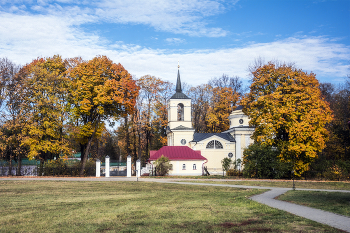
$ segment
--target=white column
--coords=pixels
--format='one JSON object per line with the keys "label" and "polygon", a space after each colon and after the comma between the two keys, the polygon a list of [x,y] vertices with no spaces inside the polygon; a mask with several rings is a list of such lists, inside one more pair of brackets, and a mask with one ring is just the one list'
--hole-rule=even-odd
{"label": "white column", "polygon": [[105,177],[110,177],[110,157],[107,155],[105,158]]}
{"label": "white column", "polygon": [[129,154],[127,157],[127,177],[131,177],[131,157]]}
{"label": "white column", "polygon": [[247,148],[250,144],[250,135],[245,135],[245,148]]}
{"label": "white column", "polygon": [[236,160],[239,159],[241,159],[242,161],[241,154],[241,135],[235,135],[236,145]]}
{"label": "white column", "polygon": [[137,172],[136,173],[136,177],[140,177],[141,175],[141,169],[140,162],[139,158],[136,162],[136,168]]}
{"label": "white column", "polygon": [[180,173],[180,162],[178,161],[176,161],[176,166],[177,164],[176,168],[177,166],[176,170],[177,174],[175,175],[179,175]]}
{"label": "white column", "polygon": [[96,162],[96,177],[100,177],[100,171],[101,165],[101,161],[98,159]]}

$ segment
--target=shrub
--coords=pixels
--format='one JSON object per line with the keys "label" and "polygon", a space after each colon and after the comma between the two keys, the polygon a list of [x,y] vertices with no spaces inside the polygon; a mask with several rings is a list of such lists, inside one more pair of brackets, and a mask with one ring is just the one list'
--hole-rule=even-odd
{"label": "shrub", "polygon": [[349,178],[349,174],[346,169],[344,165],[345,164],[335,164],[331,166],[324,172],[324,178],[325,178],[329,180],[334,180],[347,179]]}
{"label": "shrub", "polygon": [[155,161],[156,171],[157,175],[162,176],[164,176],[168,174],[171,166],[169,160],[169,158],[165,157],[163,155]]}
{"label": "shrub", "polygon": [[232,164],[232,160],[231,159],[226,157],[227,158],[225,158],[221,161],[223,170],[227,172],[230,168]]}
{"label": "shrub", "polygon": [[226,173],[227,176],[242,176],[242,174],[239,170],[235,169],[229,169]]}
{"label": "shrub", "polygon": [[291,168],[291,164],[288,164],[281,162],[278,156],[280,153],[277,149],[270,147],[257,143],[255,143],[246,148],[243,153],[244,154],[243,163],[244,167],[243,170],[243,174],[245,177],[258,178],[284,178],[289,176]]}
{"label": "shrub", "polygon": [[[79,176],[81,165],[80,161],[72,161],[60,158],[56,160],[50,160],[44,163],[43,167],[41,169],[42,172],[40,174],[44,176]],[[94,176],[96,172],[96,168],[95,161],[91,159],[89,159],[86,164],[86,166],[84,172],[84,176]]]}

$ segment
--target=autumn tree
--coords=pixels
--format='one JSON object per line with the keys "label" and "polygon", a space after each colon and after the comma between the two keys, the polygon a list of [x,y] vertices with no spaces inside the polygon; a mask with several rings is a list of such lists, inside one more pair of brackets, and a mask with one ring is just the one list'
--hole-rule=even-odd
{"label": "autumn tree", "polygon": [[193,126],[195,130],[195,132],[201,133],[205,133],[208,131],[207,129],[206,114],[208,113],[209,109],[209,103],[212,93],[212,87],[207,84],[203,84],[195,87],[191,87],[188,96],[190,96],[192,101],[192,116]]}
{"label": "autumn tree", "polygon": [[192,110],[193,124],[196,132],[205,133],[215,133],[224,131],[229,129],[229,122],[228,117],[234,109],[235,109],[243,91],[242,82],[238,76],[230,77],[224,74],[219,78],[214,78],[209,80],[208,84],[200,85],[189,89],[188,96],[190,96],[192,100]]}
{"label": "autumn tree", "polygon": [[72,122],[77,123],[78,133],[80,137],[80,142],[84,147],[84,154],[82,151],[82,158],[80,175],[83,175],[85,166],[93,139],[97,136],[101,135],[104,125],[105,120],[122,116],[132,113],[138,93],[139,88],[128,72],[122,65],[113,63],[110,59],[105,56],[98,56],[89,61],[83,61],[69,71],[69,75],[72,80],[69,97],[69,101],[71,108],[72,118]]}
{"label": "autumn tree", "polygon": [[214,78],[210,80],[208,84],[212,87],[212,94],[210,99],[208,112],[206,116],[207,132],[216,133],[224,131],[229,129],[229,121],[228,117],[236,107],[243,90],[242,87],[242,81],[237,76],[233,77],[223,74],[220,78]]}
{"label": "autumn tree", "polygon": [[236,93],[240,96],[242,95],[244,91],[243,84],[241,80],[238,76],[234,76],[230,77],[228,75],[224,74],[221,77],[217,78],[213,78],[209,80],[208,85],[209,85],[214,88],[218,87],[221,88],[230,88],[232,89],[234,93]]}
{"label": "autumn tree", "polygon": [[23,98],[25,90],[23,83],[23,77],[18,74],[20,70],[20,66],[18,66],[6,58],[0,59],[0,124],[0,152],[2,158],[9,161],[9,170],[11,176],[12,166],[12,160],[18,160],[17,175],[20,175],[21,167],[21,158],[25,156],[26,151],[26,147],[22,145],[23,136],[22,131],[24,124],[24,118],[22,112],[21,105],[23,102]]}
{"label": "autumn tree", "polygon": [[27,157],[31,159],[40,159],[43,161],[64,155],[68,155],[70,151],[69,143],[64,135],[64,125],[67,120],[67,115],[66,108],[68,81],[65,75],[66,69],[65,64],[60,56],[55,56],[51,58],[41,58],[34,60],[29,64],[23,67],[19,75],[24,76],[24,83],[25,93],[22,105],[22,113],[25,117],[26,123],[22,130],[24,136],[23,145],[29,146],[29,152]]}
{"label": "autumn tree", "polygon": [[[172,84],[150,75],[145,75],[137,80],[137,84],[140,88],[140,93],[136,101],[135,111],[128,117],[125,117],[122,121],[121,127],[118,128],[119,143],[123,145],[125,153],[132,155],[133,160],[136,161],[139,157],[143,163],[148,159],[150,150],[157,150],[167,143],[166,138],[167,114],[166,102],[172,93]],[[127,153],[129,149],[131,153]]]}
{"label": "autumn tree", "polygon": [[216,87],[212,89],[213,94],[211,99],[208,112],[206,116],[207,127],[207,131],[213,133],[218,133],[229,129],[229,121],[228,117],[236,107],[236,105],[239,99],[239,94],[231,88],[227,87]]}
{"label": "autumn tree", "polygon": [[265,145],[277,148],[281,151],[279,157],[283,162],[293,163],[293,168],[299,175],[308,169],[308,165],[316,158],[318,154],[324,147],[329,134],[324,125],[332,120],[332,114],[327,102],[322,99],[318,81],[313,73],[307,73],[290,65],[277,65],[271,62],[265,65],[261,65],[252,70],[253,79],[250,88],[250,92],[242,99],[241,103],[244,107],[243,112],[251,118],[249,125],[255,127],[255,131],[252,136],[255,142]]}
{"label": "autumn tree", "polygon": [[[143,132],[144,137],[145,143],[144,141],[145,149],[145,154],[148,154],[151,141],[153,137],[153,120],[156,116],[153,110],[161,87],[164,82],[160,79],[150,75],[146,75],[138,79],[137,83],[140,88],[140,94],[137,103],[137,111],[134,120],[135,125],[137,125],[139,143],[139,147],[141,147],[141,129]],[[139,148],[139,159],[141,159],[141,148]]]}
{"label": "autumn tree", "polygon": [[319,156],[317,160],[311,164],[312,173],[309,175],[316,175],[321,177],[330,178],[324,176],[329,176],[333,167],[338,167],[344,177],[349,176],[346,174],[350,174],[350,129],[348,124],[350,117],[350,108],[349,103],[350,91],[350,85],[348,83],[336,85],[329,83],[320,83],[320,89],[322,94],[322,98],[328,102],[333,113],[334,117],[330,123],[326,124],[326,128],[329,133],[329,139],[326,143],[326,147]]}

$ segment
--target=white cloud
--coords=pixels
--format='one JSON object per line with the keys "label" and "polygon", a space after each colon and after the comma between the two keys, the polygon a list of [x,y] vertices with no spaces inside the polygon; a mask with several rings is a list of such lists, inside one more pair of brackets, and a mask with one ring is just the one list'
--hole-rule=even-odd
{"label": "white cloud", "polygon": [[[73,15],[75,19],[79,15],[86,19],[90,17],[101,22],[106,22],[128,24],[141,24],[150,26],[160,31],[164,31],[179,34],[186,34],[192,36],[219,37],[226,36],[228,32],[221,28],[213,27],[209,27],[205,17],[216,15],[225,11],[225,7],[221,0],[174,0],[170,1],[158,0],[105,0],[95,1],[88,4],[83,1],[60,0],[56,1],[52,0],[38,0],[33,4],[29,1],[23,1],[29,4],[28,8],[34,12],[45,15],[66,16],[65,19],[69,19]],[[4,4],[8,5],[7,11],[12,12],[18,9],[19,5],[24,3],[21,1],[15,1],[11,4],[5,0]]]}
{"label": "white cloud", "polygon": [[[121,1],[105,2],[99,3],[99,9],[96,14],[92,9],[82,4],[78,5],[61,6],[51,5],[48,0],[45,8],[40,9],[41,15],[24,14],[0,13],[0,56],[7,57],[18,64],[24,64],[39,56],[51,56],[59,54],[66,58],[70,57],[81,56],[85,59],[90,59],[97,55],[108,55],[113,61],[122,63],[132,74],[139,76],[149,74],[175,82],[177,71],[177,61],[180,60],[181,70],[181,75],[186,82],[193,85],[201,84],[214,77],[219,77],[224,73],[231,76],[236,75],[246,79],[248,74],[247,68],[256,58],[261,57],[267,61],[276,59],[282,61],[295,63],[297,67],[316,73],[323,81],[327,81],[327,76],[332,81],[344,77],[349,73],[350,47],[341,44],[341,40],[324,37],[292,37],[268,43],[251,43],[238,48],[226,48],[214,50],[185,50],[173,51],[144,48],[136,44],[128,44],[121,41],[111,44],[99,35],[82,31],[79,27],[82,23],[91,22],[97,22],[105,14],[108,20],[126,23],[139,23],[148,24],[161,30],[201,35],[208,34],[219,35],[223,33],[222,29],[209,28],[201,21],[205,16],[218,13],[223,10],[220,1],[200,1],[194,0],[189,2],[182,0],[170,3],[166,1],[150,1],[147,5],[143,1],[129,0],[134,4],[141,3],[135,9]],[[167,42],[184,42],[180,38],[167,38]],[[140,10],[139,15],[136,10]],[[110,7],[110,11],[106,11]]]}
{"label": "white cloud", "polygon": [[[52,56],[55,54],[60,54],[67,57],[81,56],[88,55],[90,50],[98,50],[103,48],[104,42],[99,36],[92,34],[88,35],[76,27],[72,27],[70,23],[61,20],[61,18],[53,16],[35,16],[23,15],[1,14],[0,17],[0,38],[2,38],[0,42],[0,54],[9,58],[18,63],[24,64],[39,56]],[[97,54],[89,54],[93,56]]]}
{"label": "white cloud", "polygon": [[207,0],[203,1],[197,0],[177,0],[171,1],[155,0],[151,1],[145,0],[130,0],[126,1],[122,0],[103,0],[100,2],[96,3],[97,7],[96,14],[113,22],[143,24],[149,25],[159,30],[182,34],[186,34],[194,36],[200,36],[219,37],[224,36],[228,33],[220,28],[208,28],[205,22],[205,17],[215,15],[223,12],[225,8],[221,1]]}
{"label": "white cloud", "polygon": [[177,60],[180,60],[181,70],[181,75],[186,82],[192,85],[196,85],[207,82],[211,78],[220,76],[224,73],[231,76],[237,75],[245,79],[249,76],[248,67],[254,63],[255,59],[262,57],[265,61],[276,60],[288,63],[295,63],[296,67],[300,68],[308,72],[314,72],[322,82],[335,82],[339,79],[344,78],[349,73],[350,47],[340,44],[331,43],[329,39],[321,37],[314,37],[312,38],[290,38],[269,43],[255,43],[239,48],[234,48],[215,50],[203,50],[183,51],[176,53],[170,53],[164,50],[157,50],[141,49],[132,53],[122,53],[116,54],[112,51],[108,52],[110,57],[123,64],[132,74],[136,74],[139,77],[146,74],[154,75],[170,81],[175,82],[176,80]]}
{"label": "white cloud", "polygon": [[175,38],[168,38],[164,40],[170,44],[180,44],[185,42],[185,39]]}

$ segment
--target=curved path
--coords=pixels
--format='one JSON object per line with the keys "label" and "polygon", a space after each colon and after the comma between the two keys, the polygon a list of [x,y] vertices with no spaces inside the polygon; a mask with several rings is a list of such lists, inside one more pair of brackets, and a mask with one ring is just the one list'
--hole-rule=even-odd
{"label": "curved path", "polygon": [[[293,189],[289,188],[264,187],[260,186],[235,185],[223,184],[203,183],[181,182],[185,180],[189,182],[189,179],[165,179],[143,178],[139,178],[138,181],[151,182],[168,183],[190,185],[210,186],[229,187],[239,188],[260,189],[270,190],[264,193],[251,197],[250,199],[269,206],[275,208],[321,223],[350,233],[350,217],[348,217],[317,209],[287,202],[274,199],[278,196]],[[114,177],[106,178],[102,177],[100,178],[0,178],[0,180],[52,180],[75,181],[137,181],[135,177],[130,178],[122,177]],[[315,191],[338,192],[345,192],[350,194],[350,190],[338,190],[316,189],[296,189],[298,190]],[[204,182],[208,180],[200,180]]]}
{"label": "curved path", "polygon": [[[261,186],[234,185],[203,183],[179,182],[172,180],[164,183],[171,183],[195,185],[221,186],[226,187],[264,189],[270,190],[264,193],[251,197],[250,199],[269,206],[278,209],[315,221],[320,223],[325,224],[344,231],[350,232],[350,217],[345,216],[322,210],[300,205],[274,199],[288,191],[292,190],[292,188],[261,187]],[[298,189],[296,190],[315,191],[338,192],[345,192],[350,194],[350,190],[339,190],[317,189]],[[146,179],[147,181],[151,181],[155,179]],[[156,182],[164,182],[162,180]],[[142,180],[146,181],[144,178]]]}
{"label": "curved path", "polygon": [[[272,188],[271,190],[256,196],[251,197],[250,199],[269,206],[275,208],[297,215],[317,222],[331,226],[335,228],[350,232],[350,218],[348,217],[336,214],[326,211],[304,206],[291,203],[274,199],[276,197],[292,189]],[[306,189],[312,191],[329,191],[334,192],[336,191],[347,192],[343,190],[322,190]],[[349,192],[350,196],[350,191],[346,191]]]}

